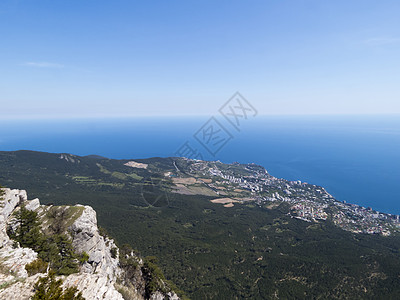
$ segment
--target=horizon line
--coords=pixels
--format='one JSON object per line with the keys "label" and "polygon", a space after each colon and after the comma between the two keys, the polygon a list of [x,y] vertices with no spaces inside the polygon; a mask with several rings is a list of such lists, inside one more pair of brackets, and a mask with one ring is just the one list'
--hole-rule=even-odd
{"label": "horizon line", "polygon": [[[31,121],[42,120],[44,121],[49,120],[62,120],[99,119],[121,119],[144,118],[174,118],[197,117],[211,117],[219,114],[177,114],[176,115],[170,114],[152,114],[130,115],[51,115],[53,116],[45,115],[23,116],[0,116],[0,121],[27,120],[33,120]],[[320,116],[388,116],[395,116],[400,115],[400,112],[386,112],[382,113],[286,113],[284,114],[280,113],[260,114],[256,117],[283,117]]]}

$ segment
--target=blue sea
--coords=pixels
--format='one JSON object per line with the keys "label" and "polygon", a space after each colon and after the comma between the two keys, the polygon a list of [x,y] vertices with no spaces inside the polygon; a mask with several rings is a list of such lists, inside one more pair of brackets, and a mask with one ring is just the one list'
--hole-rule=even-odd
{"label": "blue sea", "polygon": [[5,151],[22,149],[82,155],[95,154],[111,158],[120,159],[177,156],[185,146],[203,155],[204,159],[226,162],[255,163],[264,166],[271,175],[291,180],[298,180],[323,186],[335,197],[339,200],[357,204],[384,212],[400,214],[400,119],[399,115],[378,116],[260,116],[240,121],[240,132],[222,117],[215,115],[227,138],[217,145],[225,144],[212,156],[204,147],[205,141],[194,138],[204,137],[201,133],[210,117],[157,117],[117,119],[26,120],[0,120],[0,150]]}

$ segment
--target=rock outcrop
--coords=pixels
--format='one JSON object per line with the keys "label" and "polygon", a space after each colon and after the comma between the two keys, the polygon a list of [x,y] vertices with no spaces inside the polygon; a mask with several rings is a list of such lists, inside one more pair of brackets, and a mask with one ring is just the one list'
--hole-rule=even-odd
{"label": "rock outcrop", "polygon": [[[71,217],[72,225],[68,226],[66,233],[70,238],[75,252],[89,256],[87,260],[81,265],[78,273],[65,276],[59,276],[63,281],[63,288],[75,287],[82,292],[82,296],[86,299],[122,300],[127,299],[179,299],[177,295],[170,290],[148,292],[145,288],[147,280],[140,269],[144,261],[133,253],[125,255],[125,259],[135,259],[135,273],[130,268],[129,273],[120,262],[120,251],[112,239],[101,235],[97,226],[96,212],[89,206],[77,205]],[[18,300],[29,299],[34,293],[34,285],[40,277],[46,276],[46,273],[29,276],[25,268],[26,265],[37,259],[38,255],[33,249],[20,247],[17,243],[10,239],[7,233],[7,227],[11,225],[16,226],[13,214],[23,205],[26,209],[37,212],[42,219],[50,212],[50,207],[41,205],[38,199],[28,201],[26,191],[20,190],[2,189],[4,193],[0,198],[0,299],[14,299]],[[46,218],[43,222],[43,228],[49,228],[52,219]],[[72,207],[61,207],[62,212]]]}
{"label": "rock outcrop", "polygon": [[0,248],[2,248],[8,244],[10,240],[6,232],[6,228],[9,218],[17,206],[21,203],[27,200],[27,195],[26,191],[20,190],[3,189],[3,193],[2,200],[0,203]]}
{"label": "rock outcrop", "polygon": [[[77,252],[80,253],[86,252],[89,256],[88,262],[84,264],[82,270],[86,273],[94,273],[101,274],[110,278],[110,279],[114,280],[121,275],[118,266],[119,262],[118,257],[118,249],[113,240],[100,235],[97,225],[96,213],[91,206],[83,206],[84,209],[80,217],[76,219],[74,223],[69,228],[70,232],[73,237],[73,245]],[[113,258],[112,256],[113,248],[116,252]]]}
{"label": "rock outcrop", "polygon": [[[33,261],[37,258],[37,253],[31,249],[18,247],[19,248],[14,248],[14,243],[7,234],[7,224],[9,223],[11,216],[15,209],[20,203],[24,202],[28,204],[31,203],[27,199],[27,193],[23,190],[19,190],[3,189],[4,193],[0,202],[0,269],[4,271],[0,273],[0,285],[5,282],[12,281],[16,278],[25,278],[29,275],[25,269],[25,265]],[[1,300],[1,293],[0,298]]]}

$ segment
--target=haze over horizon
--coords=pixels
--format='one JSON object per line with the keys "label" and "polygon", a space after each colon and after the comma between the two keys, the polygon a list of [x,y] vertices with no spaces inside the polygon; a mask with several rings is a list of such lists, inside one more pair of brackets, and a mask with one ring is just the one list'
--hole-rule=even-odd
{"label": "haze over horizon", "polygon": [[238,90],[258,109],[260,115],[279,114],[375,114],[400,113],[399,90],[400,65],[398,55],[400,49],[399,2],[351,1],[322,2],[318,1],[251,2],[235,1],[203,1],[198,3],[153,1],[149,2],[114,1],[70,1],[66,2],[40,1],[31,2],[6,0],[0,3],[0,31],[2,36],[0,86],[1,118],[48,118],[142,116],[211,115]]}

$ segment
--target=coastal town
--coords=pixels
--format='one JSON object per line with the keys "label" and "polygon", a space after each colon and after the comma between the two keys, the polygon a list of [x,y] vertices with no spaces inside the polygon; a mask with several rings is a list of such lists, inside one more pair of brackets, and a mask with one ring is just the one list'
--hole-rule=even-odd
{"label": "coastal town", "polygon": [[224,164],[218,161],[212,162],[188,159],[183,159],[179,163],[185,170],[185,174],[181,173],[177,166],[177,175],[170,172],[169,176],[185,177],[189,176],[198,179],[190,182],[184,187],[190,189],[190,185],[197,185],[210,190],[223,199],[231,199],[230,207],[238,203],[254,203],[261,207],[274,207],[284,204],[288,209],[287,214],[291,217],[307,222],[323,222],[330,221],[340,228],[355,233],[376,234],[387,236],[400,232],[400,225],[399,216],[380,212],[354,204],[338,201],[322,187],[299,181],[290,181],[272,176],[261,166],[254,164]]}

